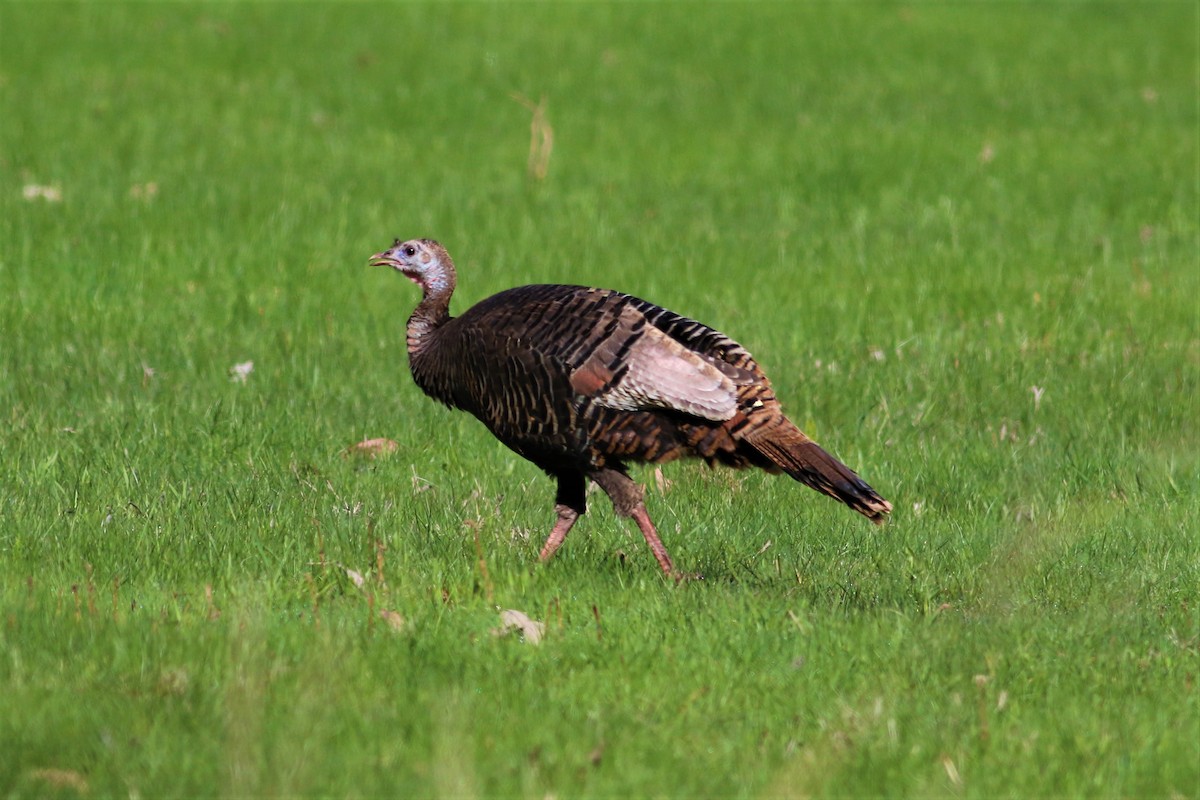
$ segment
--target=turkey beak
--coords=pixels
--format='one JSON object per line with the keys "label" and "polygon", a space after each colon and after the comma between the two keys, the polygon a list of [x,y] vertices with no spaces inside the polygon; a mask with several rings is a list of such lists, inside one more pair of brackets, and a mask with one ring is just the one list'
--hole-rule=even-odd
{"label": "turkey beak", "polygon": [[394,268],[399,268],[399,263],[394,256],[390,255],[390,251],[374,254],[370,259],[369,266],[386,266]]}

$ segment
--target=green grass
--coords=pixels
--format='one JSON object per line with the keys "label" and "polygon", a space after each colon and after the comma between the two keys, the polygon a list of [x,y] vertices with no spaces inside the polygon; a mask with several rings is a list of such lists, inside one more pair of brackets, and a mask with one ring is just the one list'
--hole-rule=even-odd
{"label": "green grass", "polygon": [[[1200,796],[1200,349],[1196,6],[1190,3],[931,4],[7,3],[0,6],[0,794],[6,797],[221,796]],[[707,578],[677,586],[663,579],[641,538],[599,498],[549,566],[534,563],[552,519],[553,484],[469,419],[423,399],[407,374],[403,329],[416,289],[365,260],[397,235],[439,237],[460,264],[458,308],[520,282],[558,281],[618,287],[725,329],[759,357],[793,418],[897,504],[882,531],[786,479],[672,463],[665,495],[646,469],[650,506],[676,563]],[[531,114],[512,94],[544,101],[555,142],[545,181],[526,174]],[[508,607],[547,624],[541,645],[491,635]],[[342,458],[345,446],[375,435],[395,439],[399,451],[375,462]],[[62,199],[24,198],[24,186],[54,186]],[[246,383],[230,381],[229,367],[253,360]]]}

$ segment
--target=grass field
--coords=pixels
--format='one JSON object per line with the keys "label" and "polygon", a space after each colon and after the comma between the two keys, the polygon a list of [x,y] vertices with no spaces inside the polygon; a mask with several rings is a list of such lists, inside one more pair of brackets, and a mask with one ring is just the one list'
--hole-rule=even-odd
{"label": "grass field", "polygon": [[[684,797],[929,796],[1200,797],[1200,266],[1197,6],[1193,3],[210,3],[5,3],[0,19],[0,796]],[[637,472],[675,563],[706,578],[678,585],[663,578],[636,530],[599,498],[549,566],[535,560],[553,517],[553,484],[467,418],[425,400],[408,377],[403,327],[417,290],[366,259],[397,236],[440,238],[459,263],[458,309],[510,285],[549,281],[618,287],[724,329],[757,355],[792,417],[897,505],[884,530],[786,479],[680,463]],[[508,608],[546,624],[541,644],[491,634]],[[343,457],[346,446],[370,437],[391,437],[399,450],[376,460]],[[530,160],[532,108],[540,104],[554,147]]]}

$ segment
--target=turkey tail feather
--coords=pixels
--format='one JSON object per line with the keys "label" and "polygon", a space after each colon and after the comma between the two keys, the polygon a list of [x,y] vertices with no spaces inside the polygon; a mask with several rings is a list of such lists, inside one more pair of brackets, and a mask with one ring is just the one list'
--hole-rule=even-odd
{"label": "turkey tail feather", "polygon": [[837,499],[877,524],[882,524],[892,509],[892,504],[883,498],[855,473],[807,437],[798,429],[788,423],[789,430],[774,429],[764,435],[746,437],[746,441],[764,456],[793,478],[818,491]]}

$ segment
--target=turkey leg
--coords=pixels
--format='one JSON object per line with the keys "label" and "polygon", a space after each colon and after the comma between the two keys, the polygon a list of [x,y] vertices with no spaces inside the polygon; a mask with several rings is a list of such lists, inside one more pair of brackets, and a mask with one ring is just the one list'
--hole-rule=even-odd
{"label": "turkey leg", "polygon": [[579,517],[586,512],[586,481],[582,473],[559,473],[555,508],[558,519],[542,549],[539,558],[543,563],[551,559]]}
{"label": "turkey leg", "polygon": [[674,571],[672,562],[664,546],[661,541],[645,507],[643,502],[639,502],[630,515],[637,524],[664,573],[669,577],[680,578]]}
{"label": "turkey leg", "polygon": [[632,517],[638,526],[657,561],[665,574],[671,577],[678,577],[675,572],[670,557],[661,541],[644,505],[644,489],[626,475],[614,469],[603,469],[590,475],[610,498],[618,515],[624,517]]}
{"label": "turkey leg", "polygon": [[580,515],[579,512],[566,505],[555,504],[558,519],[542,549],[539,557],[541,562],[546,562],[553,556]]}

